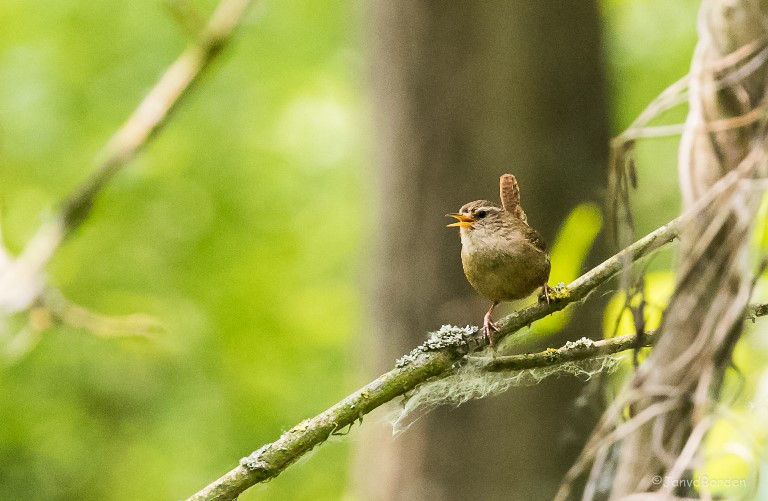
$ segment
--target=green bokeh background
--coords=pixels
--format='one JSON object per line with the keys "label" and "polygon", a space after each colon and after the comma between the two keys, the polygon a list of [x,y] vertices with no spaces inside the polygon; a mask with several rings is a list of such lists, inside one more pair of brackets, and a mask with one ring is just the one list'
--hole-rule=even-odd
{"label": "green bokeh background", "polygon": [[[154,143],[105,189],[90,219],[59,252],[49,267],[50,281],[72,301],[103,314],[149,313],[166,326],[159,339],[101,337],[86,330],[62,327],[47,330],[30,350],[0,357],[0,499],[91,500],[172,499],[186,497],[235,465],[238,459],[306,417],[312,416],[365,382],[356,373],[355,355],[363,333],[367,271],[375,222],[367,218],[373,200],[371,144],[376,120],[367,113],[365,9],[355,2],[286,1],[257,3],[235,43],[212,68]],[[3,0],[0,4],[0,191],[4,243],[17,253],[65,194],[87,175],[97,152],[185,45],[185,33],[163,1]],[[694,44],[697,1],[616,0],[602,2],[606,34],[605,48],[616,132],[626,126],[658,92],[685,74]],[[275,480],[242,496],[243,500],[335,500],[345,497],[352,435],[324,446]],[[672,217],[678,209],[675,163],[676,138],[642,143],[637,152],[642,184],[636,200],[641,233]],[[0,322],[0,349],[12,345],[27,318],[20,316]],[[215,2],[193,0],[188,3],[205,18]],[[683,112],[666,117],[666,124],[681,120]]]}
{"label": "green bokeh background", "polygon": [[[258,446],[347,393],[356,385],[350,346],[361,320],[360,276],[366,244],[360,214],[367,196],[368,163],[365,146],[360,17],[351,3],[292,1],[259,4],[246,22],[236,42],[214,66],[159,137],[128,169],[115,178],[99,200],[92,217],[58,254],[50,267],[51,280],[70,300],[105,314],[148,313],[167,327],[160,340],[102,338],[82,330],[63,328],[48,330],[36,347],[20,359],[5,362],[0,373],[0,499],[15,499],[25,491],[30,499],[174,499],[190,495]],[[0,5],[0,181],[5,240],[17,252],[55,206],[87,173],[97,151],[186,44],[185,36],[163,1],[109,1],[93,3],[58,1],[3,1]],[[315,460],[286,473],[260,496],[269,499],[337,499],[346,479],[347,446],[331,445],[317,452]],[[208,16],[215,2],[193,2],[201,16]]]}

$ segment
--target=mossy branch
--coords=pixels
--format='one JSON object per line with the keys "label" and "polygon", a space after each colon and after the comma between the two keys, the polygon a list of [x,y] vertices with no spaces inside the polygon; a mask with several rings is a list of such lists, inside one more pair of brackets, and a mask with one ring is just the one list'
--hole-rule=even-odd
{"label": "mossy branch", "polygon": [[492,357],[468,357],[468,361],[477,365],[482,369],[490,372],[515,371],[553,366],[607,356],[628,350],[651,346],[654,340],[655,330],[643,334],[639,340],[636,334],[620,336],[614,338],[595,341],[587,338],[582,338],[577,341],[570,341],[558,349],[548,349],[539,353]]}
{"label": "mossy branch", "polygon": [[[440,331],[433,333],[426,342],[398,361],[396,367],[315,417],[303,421],[285,433],[276,441],[265,445],[241,460],[239,465],[191,497],[189,501],[215,501],[233,500],[247,488],[276,476],[307,452],[325,441],[335,432],[349,426],[369,412],[431,379],[450,375],[455,364],[469,354],[485,347],[486,340],[481,336],[476,336],[477,328],[465,328],[443,327]],[[652,232],[583,275],[559,292],[557,300],[548,303],[542,302],[511,314],[499,321],[500,330],[494,336],[495,343],[526,326],[577,301],[583,300],[599,286],[620,272],[628,262],[633,262],[673,240],[679,232],[682,220],[678,218]],[[568,356],[596,357],[633,347],[638,342],[633,338],[592,343],[598,347],[586,354],[582,343],[575,347],[564,347],[556,351],[564,363]],[[554,364],[552,350],[540,354],[514,357],[498,357],[498,365],[489,364],[489,370],[503,370],[535,367]]]}

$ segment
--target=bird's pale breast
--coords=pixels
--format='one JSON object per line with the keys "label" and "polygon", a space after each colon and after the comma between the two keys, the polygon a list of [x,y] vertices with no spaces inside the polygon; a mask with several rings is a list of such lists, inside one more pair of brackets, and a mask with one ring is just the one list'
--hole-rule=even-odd
{"label": "bird's pale breast", "polygon": [[525,298],[538,288],[544,285],[548,281],[550,270],[550,262],[548,256],[525,240],[516,240],[502,247],[498,246],[479,246],[469,249],[462,247],[462,262],[465,274],[469,282],[478,293],[493,301],[507,301]]}

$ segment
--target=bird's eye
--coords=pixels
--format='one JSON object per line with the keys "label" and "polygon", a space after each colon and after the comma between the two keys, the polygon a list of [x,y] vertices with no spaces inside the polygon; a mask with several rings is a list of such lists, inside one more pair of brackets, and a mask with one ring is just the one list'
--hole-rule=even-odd
{"label": "bird's eye", "polygon": [[486,217],[487,213],[487,211],[483,210],[476,212],[476,217],[478,218],[482,218]]}

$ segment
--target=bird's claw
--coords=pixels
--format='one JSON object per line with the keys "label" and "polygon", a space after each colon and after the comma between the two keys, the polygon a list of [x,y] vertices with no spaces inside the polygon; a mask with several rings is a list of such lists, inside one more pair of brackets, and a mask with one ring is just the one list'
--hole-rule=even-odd
{"label": "bird's claw", "polygon": [[550,293],[552,289],[546,282],[542,287],[542,291],[538,298],[538,299],[540,303],[545,301],[549,305],[551,302],[551,297]]}
{"label": "bird's claw", "polygon": [[483,335],[487,341],[489,346],[494,347],[493,338],[493,333],[498,332],[500,328],[491,320],[488,315],[484,320],[482,331]]}

